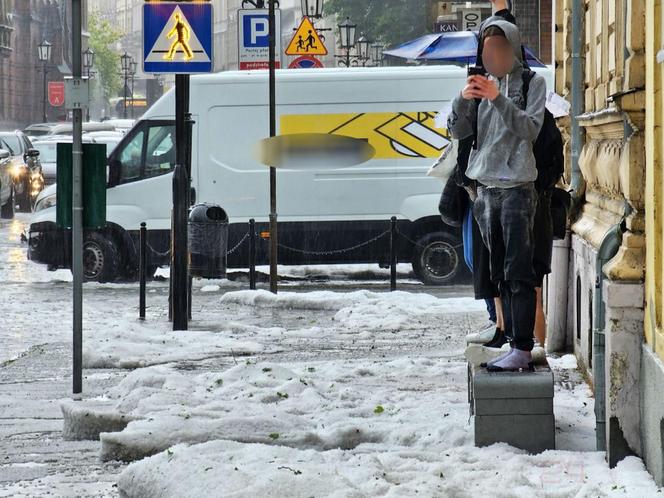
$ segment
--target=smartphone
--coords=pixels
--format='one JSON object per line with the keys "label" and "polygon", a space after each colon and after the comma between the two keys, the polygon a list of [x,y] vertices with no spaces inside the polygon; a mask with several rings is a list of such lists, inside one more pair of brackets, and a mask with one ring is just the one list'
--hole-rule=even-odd
{"label": "smartphone", "polygon": [[468,68],[468,76],[480,75],[481,76],[486,76],[487,74],[486,70],[481,66],[473,66]]}

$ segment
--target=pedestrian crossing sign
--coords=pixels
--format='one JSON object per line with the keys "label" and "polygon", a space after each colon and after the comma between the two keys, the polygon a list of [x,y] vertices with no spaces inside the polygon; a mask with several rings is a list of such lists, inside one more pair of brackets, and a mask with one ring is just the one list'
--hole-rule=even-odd
{"label": "pedestrian crossing sign", "polygon": [[143,31],[144,73],[176,73],[187,74],[212,72],[213,56],[212,27],[213,19],[211,3],[150,2],[145,4],[143,10]]}
{"label": "pedestrian crossing sign", "polygon": [[304,55],[315,56],[327,55],[328,52],[321,38],[317,32],[309,18],[305,16],[300,24],[287,48],[285,54],[293,56],[300,56]]}

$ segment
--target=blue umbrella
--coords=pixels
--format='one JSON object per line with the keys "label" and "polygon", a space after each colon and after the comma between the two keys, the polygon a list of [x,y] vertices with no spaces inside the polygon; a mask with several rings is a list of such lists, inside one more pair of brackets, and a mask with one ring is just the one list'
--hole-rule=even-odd
{"label": "blue umbrella", "polygon": [[[421,37],[398,46],[393,49],[385,51],[384,55],[400,58],[424,61],[442,61],[466,64],[475,64],[478,45],[478,36],[476,32],[470,31],[459,31],[425,35]],[[528,48],[525,48],[527,64],[531,67],[546,67]]]}

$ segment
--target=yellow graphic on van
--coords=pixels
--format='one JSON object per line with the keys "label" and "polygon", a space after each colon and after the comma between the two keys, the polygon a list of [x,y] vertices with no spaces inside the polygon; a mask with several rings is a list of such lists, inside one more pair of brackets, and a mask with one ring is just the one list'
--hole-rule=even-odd
{"label": "yellow graphic on van", "polygon": [[434,158],[439,156],[441,152],[450,142],[446,130],[435,128],[435,112],[401,112],[397,113],[316,114],[282,115],[280,121],[280,134],[313,133],[324,133],[342,135],[362,139],[367,139],[376,151],[375,159],[424,158]]}

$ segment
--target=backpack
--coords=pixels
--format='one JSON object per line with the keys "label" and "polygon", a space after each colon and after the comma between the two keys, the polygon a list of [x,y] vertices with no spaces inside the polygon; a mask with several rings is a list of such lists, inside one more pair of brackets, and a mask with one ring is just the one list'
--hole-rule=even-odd
{"label": "backpack", "polygon": [[[564,148],[562,135],[556,124],[555,119],[549,110],[545,108],[543,124],[539,134],[534,144],[533,149],[538,175],[535,184],[536,191],[540,192],[554,188],[564,173]],[[527,98],[530,82],[536,73],[530,70],[526,70],[522,73],[524,97],[527,106]]]}

